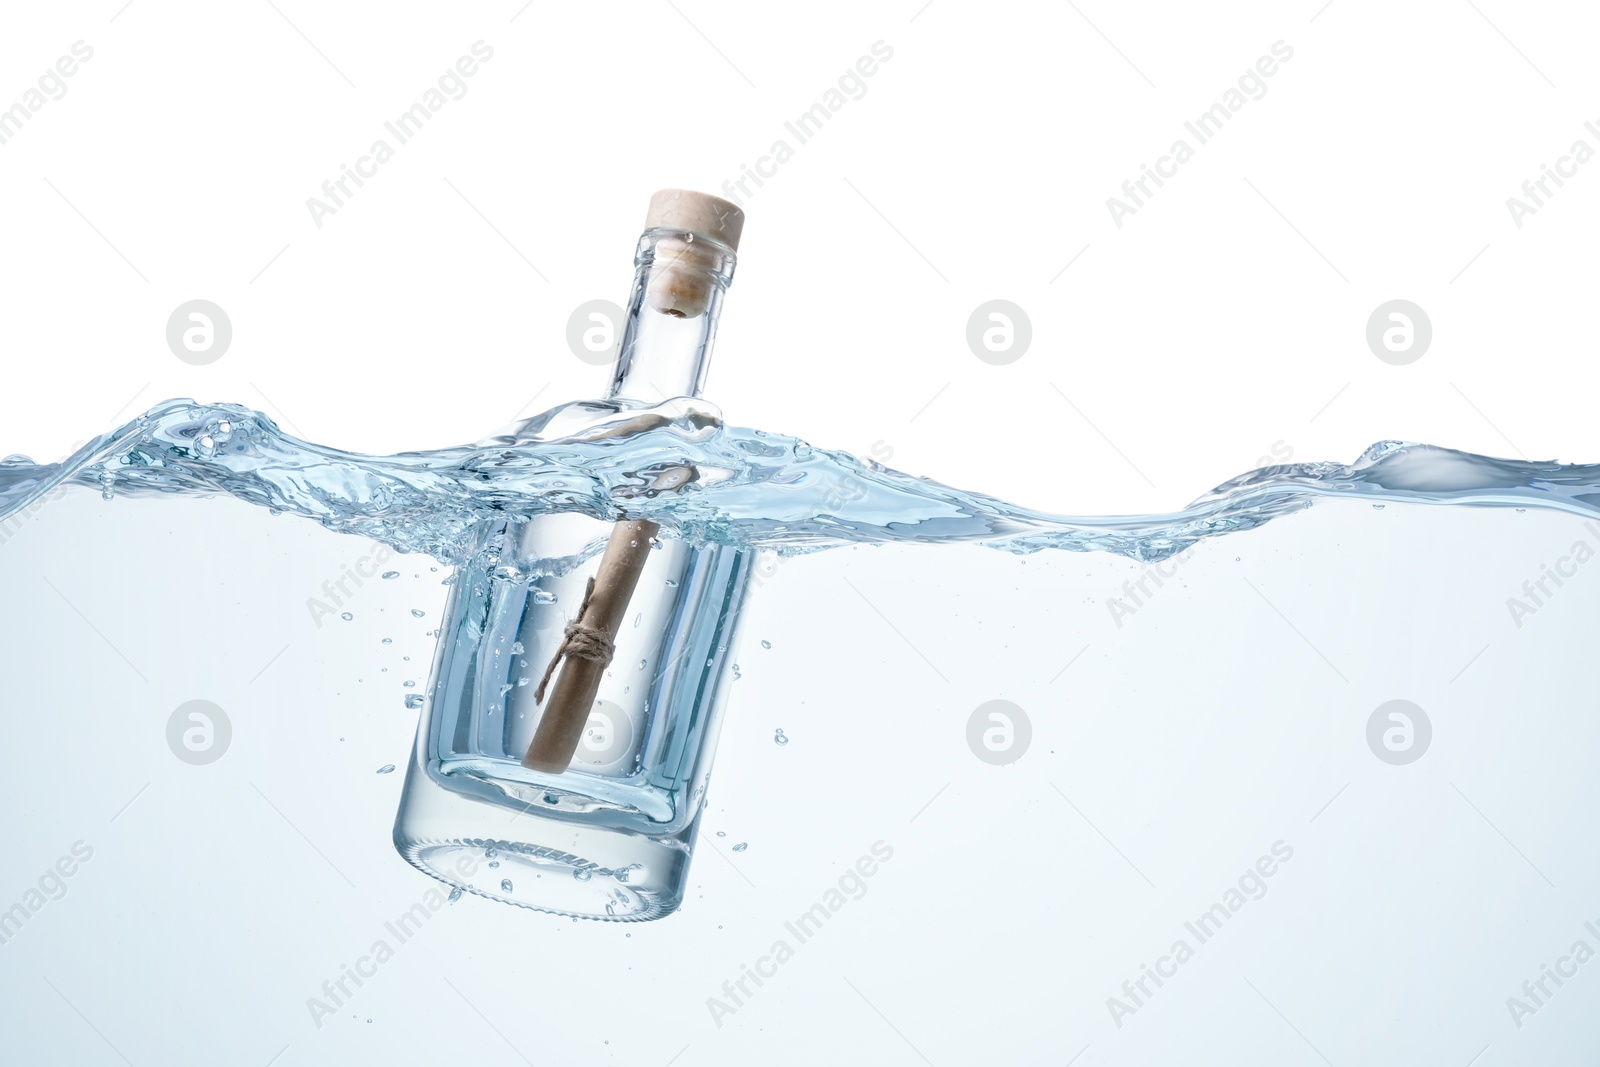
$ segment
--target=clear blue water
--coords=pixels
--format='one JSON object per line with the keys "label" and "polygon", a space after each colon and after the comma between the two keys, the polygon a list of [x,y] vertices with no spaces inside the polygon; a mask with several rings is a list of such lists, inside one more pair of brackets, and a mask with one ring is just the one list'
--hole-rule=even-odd
{"label": "clear blue water", "polygon": [[[477,445],[395,457],[358,456],[294,440],[249,408],[172,402],[96,440],[62,465],[0,461],[0,600],[13,620],[0,644],[12,762],[0,782],[11,863],[0,866],[0,905],[34,909],[1,950],[12,1046],[25,1061],[114,1062],[95,1029],[137,1063],[283,1062],[461,1058],[461,1029],[490,1021],[533,1061],[683,1063],[813,1063],[845,1043],[885,1062],[982,1063],[1331,1063],[1592,1064],[1600,1048],[1600,970],[1549,981],[1580,939],[1600,949],[1600,858],[1587,846],[1600,797],[1592,649],[1600,610],[1600,467],[1502,461],[1419,444],[1379,443],[1355,460],[1250,471],[1168,515],[1059,517],[868,464],[779,435],[721,426],[714,409],[563,407]],[[449,593],[482,582],[488,608],[548,584],[483,531],[626,514],[659,520],[667,536],[787,560],[755,573],[684,907],[659,924],[578,923],[461,894],[451,904],[395,853],[391,831],[407,764]],[[211,701],[232,720],[232,744],[215,764],[194,765],[170,745],[170,717],[194,700]],[[382,940],[398,952],[318,1026],[306,1006]],[[509,634],[490,692],[515,700],[544,666]],[[506,898],[536,893],[539,873],[503,865],[477,874],[475,889]],[[28,895],[80,839],[95,850],[60,897]],[[1016,716],[1015,748],[999,754],[982,745],[997,701]],[[1390,745],[1396,701],[1430,727],[1407,752]],[[486,1063],[522,1061],[493,1034],[466,1053]],[[388,928],[421,903],[427,927],[403,942]],[[822,906],[831,917],[803,942],[789,927]],[[726,990],[758,965],[768,977],[750,993]],[[460,1026],[418,1026],[444,1009]],[[1042,477],[1071,465],[1037,456]]]}

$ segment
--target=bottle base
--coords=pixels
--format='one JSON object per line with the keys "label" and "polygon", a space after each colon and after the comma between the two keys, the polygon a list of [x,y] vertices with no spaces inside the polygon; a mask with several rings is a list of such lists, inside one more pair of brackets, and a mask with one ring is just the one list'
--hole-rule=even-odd
{"label": "bottle base", "polygon": [[400,855],[424,873],[461,890],[504,903],[564,916],[615,922],[650,921],[671,914],[682,903],[696,821],[680,833],[658,837],[603,825],[546,817],[456,792],[435,782],[414,760],[409,770],[405,796],[392,838]]}

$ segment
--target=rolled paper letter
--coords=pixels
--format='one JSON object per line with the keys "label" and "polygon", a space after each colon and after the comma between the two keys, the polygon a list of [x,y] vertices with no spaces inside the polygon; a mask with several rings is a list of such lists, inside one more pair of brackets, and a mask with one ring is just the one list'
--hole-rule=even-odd
{"label": "rolled paper letter", "polygon": [[[543,712],[523,763],[524,767],[557,774],[567,769],[578,747],[605,672],[613,657],[615,638],[648,557],[658,525],[650,521],[636,520],[616,523],[577,617],[567,625],[565,637],[546,671],[534,698],[543,702]],[[555,680],[547,701],[543,698],[554,674]]]}

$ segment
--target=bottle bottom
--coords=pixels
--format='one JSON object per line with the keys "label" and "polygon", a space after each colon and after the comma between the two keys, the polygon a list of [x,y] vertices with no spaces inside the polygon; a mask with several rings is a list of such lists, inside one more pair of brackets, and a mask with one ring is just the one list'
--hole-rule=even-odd
{"label": "bottle bottom", "polygon": [[421,871],[463,891],[529,909],[578,918],[620,922],[648,921],[672,914],[682,901],[698,818],[677,834],[656,836],[580,819],[554,818],[446,789],[413,762],[394,830],[394,844],[401,855]]}

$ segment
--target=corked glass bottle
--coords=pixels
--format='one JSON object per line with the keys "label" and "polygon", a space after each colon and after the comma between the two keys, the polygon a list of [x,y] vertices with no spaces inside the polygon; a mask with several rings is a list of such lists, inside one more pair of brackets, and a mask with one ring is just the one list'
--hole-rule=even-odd
{"label": "corked glass bottle", "polygon": [[[655,527],[608,523],[575,513],[491,523],[480,534],[480,562],[461,570],[452,591],[394,834],[398,851],[421,870],[470,892],[526,907],[599,920],[638,921],[668,915],[681,901],[707,785],[752,556],[746,549],[651,537]],[[700,393],[724,294],[732,278],[743,215],[737,207],[707,195],[669,189],[653,197],[635,260],[636,275],[609,395],[617,433],[629,430],[628,410]],[[611,573],[619,542],[641,562],[618,629],[609,667],[575,654],[570,632],[591,596],[590,579]],[[576,692],[584,700],[570,738],[557,740],[552,705]],[[565,653],[547,692],[539,679]],[[581,681],[587,673],[599,681],[591,702]]]}

